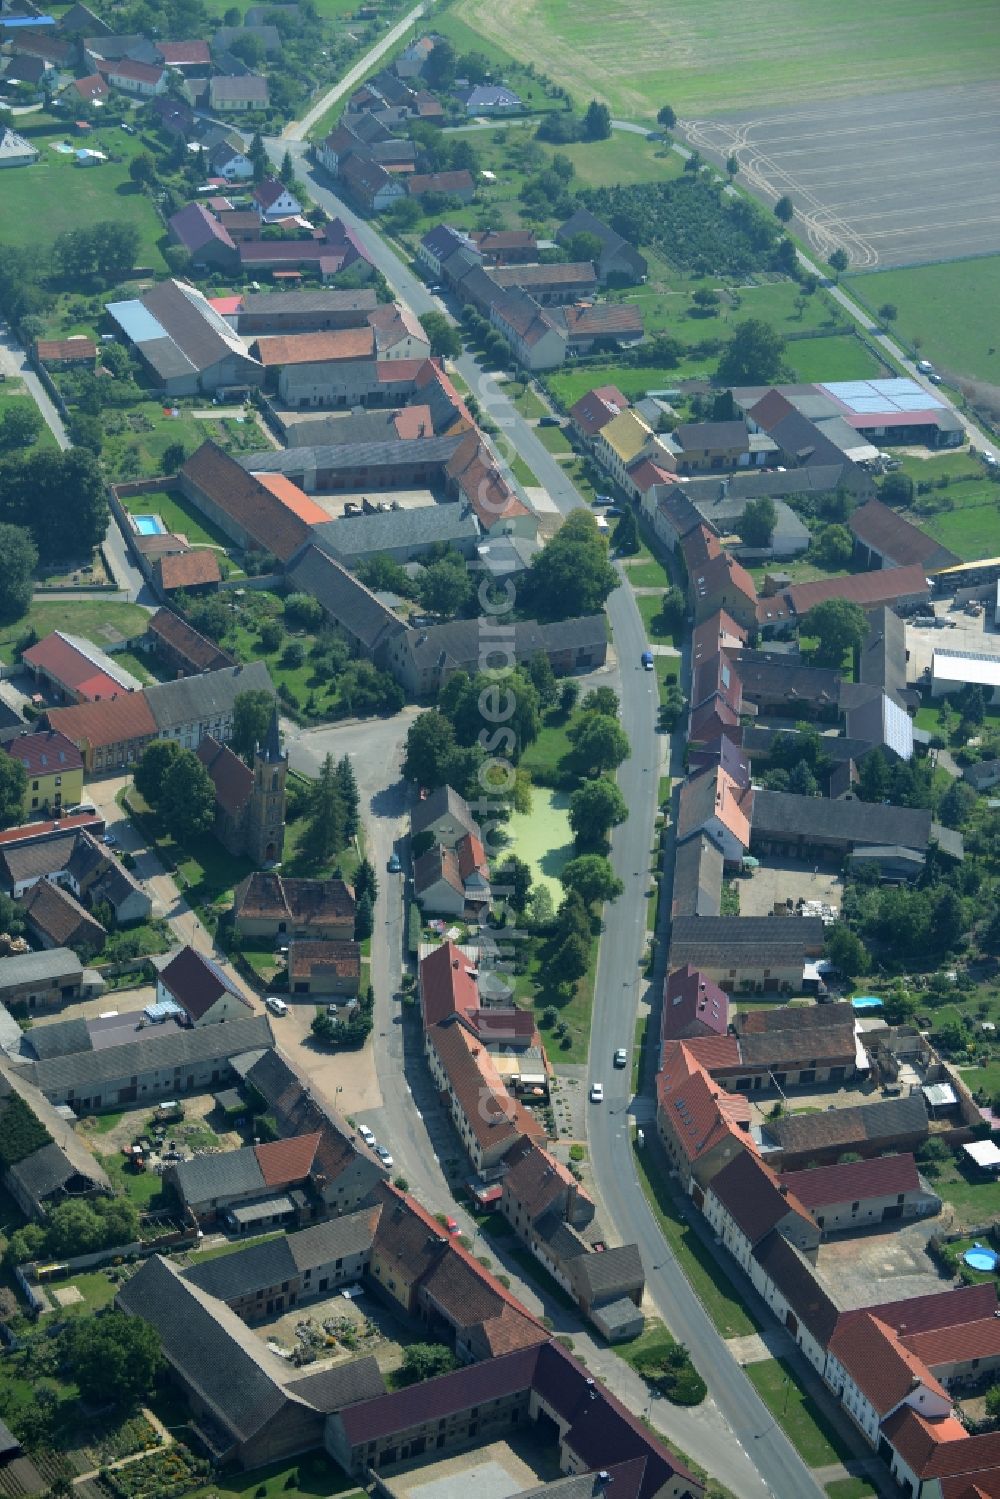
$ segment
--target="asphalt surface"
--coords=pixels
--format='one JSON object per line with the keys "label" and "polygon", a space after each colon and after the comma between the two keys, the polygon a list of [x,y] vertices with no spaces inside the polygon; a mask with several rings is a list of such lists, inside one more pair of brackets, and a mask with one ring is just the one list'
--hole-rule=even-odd
{"label": "asphalt surface", "polygon": [[740,164],[741,182],[771,200],[787,192],[794,202],[801,231],[824,260],[839,244],[849,252],[853,269],[911,265],[1000,250],[1000,184],[993,169],[1000,143],[1000,96],[994,83],[979,83],[958,87],[883,94],[767,110],[750,119],[745,116],[683,121],[682,130],[689,144],[723,158],[734,153]]}
{"label": "asphalt surface", "polygon": [[343,96],[354,89],[376,63],[406,32],[424,14],[425,6],[420,2],[388,32],[350,69],[338,83],[323,95],[301,120],[292,122],[285,128],[284,137],[286,141],[303,140],[314,124]]}

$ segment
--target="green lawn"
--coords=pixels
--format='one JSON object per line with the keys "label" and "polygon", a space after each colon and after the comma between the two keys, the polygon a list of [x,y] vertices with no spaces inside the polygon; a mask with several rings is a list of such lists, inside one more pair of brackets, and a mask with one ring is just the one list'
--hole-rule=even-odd
{"label": "green lawn", "polygon": [[[154,399],[141,402],[125,411],[108,409],[101,418],[104,430],[103,458],[112,476],[122,479],[140,477],[158,477],[163,475],[165,450],[174,443],[182,443],[188,456],[210,437],[224,448],[239,446],[232,441],[222,421],[211,419],[194,419],[189,408],[171,406]],[[262,438],[255,446],[263,446]]]}
{"label": "green lawn", "polygon": [[306,1499],[318,1499],[322,1496],[341,1495],[360,1496],[355,1479],[344,1474],[340,1468],[322,1454],[310,1453],[289,1464],[283,1461],[250,1471],[214,1475],[210,1484],[193,1492],[189,1499]]}
{"label": "green lawn", "polygon": [[[652,390],[675,389],[684,372],[680,368],[648,367],[631,367],[613,363],[602,365],[590,365],[584,368],[559,370],[547,375],[547,383],[567,410],[592,389],[603,384],[614,384],[632,401]],[[714,360],[704,362],[714,367]]]}
{"label": "green lawn", "polygon": [[546,413],[547,408],[530,386],[525,383],[517,381],[509,381],[502,387],[505,394],[509,397],[519,413],[529,420],[537,418]]}
{"label": "green lawn", "polygon": [[689,1282],[721,1335],[726,1338],[748,1335],[759,1330],[756,1322],[741,1300],[728,1276],[712,1255],[705,1250],[697,1236],[680,1215],[664,1182],[660,1180],[656,1167],[649,1164],[649,1156],[636,1149],[635,1156],[637,1173],[650,1207],[670,1248]]}
{"label": "green lawn", "polygon": [[886,368],[871,354],[858,337],[850,334],[794,341],[786,344],[785,359],[795,380],[804,383],[816,381],[836,381],[879,377],[887,374]]}
{"label": "green lawn", "polygon": [[637,607],[643,620],[649,640],[658,643],[676,646],[677,640],[675,630],[667,629],[657,622],[663,599],[657,595],[642,595],[636,598]]}
{"label": "green lawn", "polygon": [[912,345],[949,375],[976,378],[1000,384],[1000,353],[996,352],[997,341],[995,319],[984,315],[984,308],[995,307],[1000,299],[1000,254],[974,259],[853,276],[846,280],[844,289],[861,299],[871,311],[888,301],[895,304],[899,314],[894,328]]}
{"label": "green lawn", "polygon": [[851,1458],[850,1449],[846,1448],[818,1405],[798,1384],[790,1367],[785,1361],[772,1358],[747,1365],[745,1371],[766,1405],[809,1467],[820,1467]]}
{"label": "green lawn", "polygon": [[234,886],[253,869],[251,860],[231,856],[211,833],[200,835],[183,847],[168,833],[134,787],[129,785],[125,809],[134,812],[144,833],[154,841],[158,854],[167,867],[176,870],[178,884],[191,904],[203,907],[226,901]]}
{"label": "green lawn", "polygon": [[[83,1296],[87,1309],[91,1311],[101,1310],[112,1302],[119,1288],[101,1271],[96,1272],[79,1274],[68,1282],[58,1282],[59,1286],[70,1284],[76,1287]],[[53,1299],[52,1306],[59,1306]]]}
{"label": "green lawn", "polygon": [[143,1212],[167,1206],[174,1200],[165,1192],[162,1178],[154,1171],[135,1172],[126,1168],[124,1157],[119,1153],[98,1156],[116,1190],[124,1195]]}
{"label": "green lawn", "polygon": [[993,77],[996,57],[994,15],[990,4],[961,0],[947,12],[931,0],[897,0],[892,6],[876,8],[862,0],[839,0],[833,24],[828,9],[794,0],[771,0],[756,14],[754,27],[733,26],[730,7],[685,0],[666,6],[658,0],[635,0],[615,12],[613,25],[603,0],[523,0],[499,8],[490,0],[460,0],[449,15],[526,62],[536,63],[582,104],[595,95],[607,101],[616,117],[653,123],[657,109],[667,100],[681,113],[705,115],[778,104],[857,95]]}
{"label": "green lawn", "polygon": [[[584,187],[668,180],[683,174],[683,158],[663,142],[651,141],[631,133],[615,132],[608,139],[563,146],[556,148],[573,162],[575,169],[575,181]],[[542,66],[548,67],[548,59]]]}
{"label": "green lawn", "polygon": [[825,1491],[830,1499],[876,1499],[875,1490],[862,1478],[849,1477],[844,1479],[836,1480],[825,1485]]}
{"label": "green lawn", "polygon": [[567,732],[571,720],[555,710],[545,715],[538,737],[523,754],[519,763],[538,785],[552,785],[561,779],[559,764],[570,751],[571,747]]}
{"label": "green lawn", "polygon": [[[128,176],[129,160],[144,148],[140,137],[126,135],[114,123],[91,131],[85,140],[74,135],[69,122],[54,122],[48,117],[25,116],[18,120],[18,130],[42,152],[36,165],[11,172],[3,183],[3,235],[5,242],[19,247],[48,246],[60,233],[106,220],[136,225],[141,235],[138,265],[162,275],[166,269],[160,247],[167,237],[150,199],[138,191]],[[93,168],[80,168],[72,155],[61,154],[52,149],[53,143],[65,142],[105,151],[112,159]]]}
{"label": "green lawn", "polygon": [[[0,422],[8,411],[24,408],[27,402],[30,409],[37,412],[37,407],[21,381],[8,378],[0,388]],[[48,426],[42,421],[37,436],[26,451],[35,451],[42,448],[56,448],[56,440]]]}
{"label": "green lawn", "polygon": [[573,838],[568,819],[569,793],[537,786],[532,789],[532,804],[530,813],[513,813],[507,824],[511,850],[531,867],[533,883],[546,885],[557,907],[564,892],[558,877],[563,867],[574,855]]}
{"label": "green lawn", "polygon": [[231,543],[219,529],[201,515],[192,503],[177,489],[168,489],[122,498],[122,504],[129,513],[141,515],[154,514],[159,515],[169,532],[185,536],[192,544],[212,546],[231,547]]}
{"label": "green lawn", "polygon": [[569,454],[573,451],[571,444],[564,430],[558,427],[538,426],[535,430],[535,434],[542,445],[551,453],[556,455]]}
{"label": "green lawn", "polygon": [[542,978],[539,947],[535,944],[526,972],[515,976],[515,996],[520,1006],[534,1009],[537,1024],[541,1024],[543,1011],[552,1004],[558,1011],[559,1021],[566,1024],[568,1036],[558,1040],[546,1031],[546,1045],[550,1058],[555,1065],[585,1063],[588,1057],[598,945],[595,937],[591,941],[587,973],[576,984],[568,999],[563,992],[553,992],[546,989]]}
{"label": "green lawn", "polygon": [[[749,318],[758,318],[773,325],[786,338],[809,330],[834,332],[849,326],[845,315],[822,289],[803,299],[801,307],[797,305],[801,292],[798,284],[786,278],[750,285],[731,286],[719,283],[717,278],[684,274],[649,248],[644,250],[649,266],[647,282],[615,296],[640,308],[647,333],[666,331],[690,347],[708,339],[730,338],[734,325]],[[716,291],[719,300],[716,309],[707,313],[693,302],[694,292],[705,287]],[[617,136],[612,139],[625,141],[631,137]],[[670,152],[674,159],[680,162],[678,154]]]}
{"label": "green lawn", "polygon": [[526,488],[539,488],[539,481],[537,477],[520,455],[515,455],[510,465],[512,473],[516,481]]}
{"label": "green lawn", "polygon": [[149,617],[148,611],[130,603],[105,599],[85,600],[35,602],[26,615],[14,623],[0,626],[0,659],[6,664],[13,663],[16,643],[31,627],[41,639],[56,629],[80,635],[105,648],[117,641],[144,633]]}
{"label": "green lawn", "polygon": [[950,549],[964,561],[1000,555],[1000,503],[990,496],[983,504],[965,506],[918,519],[920,527]]}
{"label": "green lawn", "polygon": [[671,579],[663,563],[650,555],[645,558],[640,557],[632,562],[627,562],[626,571],[629,582],[636,588],[660,588],[664,590],[670,586]]}

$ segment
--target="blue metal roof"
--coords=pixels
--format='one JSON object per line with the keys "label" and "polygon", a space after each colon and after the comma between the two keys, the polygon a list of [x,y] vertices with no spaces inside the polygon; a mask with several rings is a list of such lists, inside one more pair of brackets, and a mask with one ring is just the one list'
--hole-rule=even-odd
{"label": "blue metal roof", "polygon": [[52,26],[56,24],[55,18],[48,16],[35,16],[31,17],[0,18],[0,26],[12,29],[17,28],[25,28],[36,29],[41,27]]}
{"label": "blue metal roof", "polygon": [[152,313],[148,311],[139,299],[106,304],[108,313],[133,343],[140,344],[170,337]]}

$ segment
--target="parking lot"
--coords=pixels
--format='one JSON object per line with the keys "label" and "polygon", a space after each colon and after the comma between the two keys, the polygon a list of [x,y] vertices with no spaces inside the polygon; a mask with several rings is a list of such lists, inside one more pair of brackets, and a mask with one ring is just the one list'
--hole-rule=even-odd
{"label": "parking lot", "polygon": [[919,683],[926,669],[930,668],[934,650],[946,650],[950,652],[974,652],[1000,657],[1000,633],[995,626],[991,612],[984,612],[977,615],[967,614],[963,608],[952,608],[952,599],[934,601],[935,617],[949,621],[944,629],[912,619],[906,621],[907,677],[910,682]]}
{"label": "parking lot", "polygon": [[821,901],[839,912],[843,895],[843,879],[837,872],[792,860],[771,859],[750,873],[739,876],[735,882],[738,891],[740,916],[770,916],[777,906],[787,909],[787,902],[794,910],[799,899]]}

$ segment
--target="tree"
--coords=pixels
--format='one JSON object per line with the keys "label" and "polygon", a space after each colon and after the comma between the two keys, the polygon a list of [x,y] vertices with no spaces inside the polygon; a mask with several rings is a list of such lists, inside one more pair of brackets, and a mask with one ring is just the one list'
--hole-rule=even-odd
{"label": "tree", "polygon": [[79,447],[64,451],[44,449],[10,457],[0,463],[0,521],[25,526],[31,531],[41,557],[45,560],[89,554],[103,537],[107,529],[109,515],[104,476],[94,454]]}
{"label": "tree", "polygon": [[902,472],[894,472],[885,475],[881,480],[879,486],[879,497],[885,505],[905,507],[911,506],[914,496],[914,482],[908,475]]}
{"label": "tree", "polygon": [[121,280],[133,269],[141,244],[141,235],[139,229],[131,223],[110,220],[100,222],[90,230],[93,258],[96,271],[108,283]]}
{"label": "tree", "polygon": [[0,420],[0,449],[23,449],[31,445],[40,433],[42,426],[42,419],[36,407],[29,400],[22,400],[10,405]]}
{"label": "tree", "polygon": [[294,179],[295,171],[290,151],[286,148],[279,170],[279,179],[286,187],[290,186]]}
{"label": "tree", "polygon": [[525,914],[528,927],[532,932],[539,933],[548,931],[554,920],[554,905],[551,893],[546,885],[539,884],[532,887]]}
{"label": "tree", "polygon": [[730,181],[733,181],[739,172],[740,166],[738,157],[735,153],[729,155],[726,162],[726,170]]}
{"label": "tree", "polygon": [[345,755],[337,764],[336,773],[337,784],[343,809],[344,819],[344,839],[350,843],[356,837],[360,824],[360,797],[355,773],[349,756]]}
{"label": "tree", "polygon": [[401,565],[384,553],[377,553],[360,561],[356,570],[359,580],[367,587],[376,592],[383,591],[393,592],[404,597],[410,596],[413,591],[407,574]]}
{"label": "tree", "polygon": [[775,203],[773,211],[775,215],[782,223],[786,223],[790,222],[794,215],[794,206],[791,198],[787,195],[782,195]]}
{"label": "tree", "polygon": [[611,828],[625,821],[628,815],[628,807],[622,792],[615,782],[604,778],[585,783],[570,795],[568,818],[578,848],[603,848]]}
{"label": "tree", "polygon": [[638,552],[640,544],[639,530],[635,512],[629,507],[623,510],[614,530],[613,539],[614,546],[617,552],[622,555],[633,555]]}
{"label": "tree", "polygon": [[22,822],[27,782],[25,767],[21,762],[4,752],[0,752],[0,827]]}
{"label": "tree", "polygon": [[623,892],[625,886],[615,874],[609,860],[601,854],[584,854],[576,857],[565,865],[560,875],[560,880],[566,890],[574,890],[588,907],[596,903],[613,900]]}
{"label": "tree", "polygon": [[214,823],[216,806],[215,788],[211,776],[194,751],[182,748],[164,773],[159,800],[158,810],[167,828],[181,841],[209,830]]}
{"label": "tree", "polygon": [[134,773],[135,789],[149,806],[155,810],[159,808],[165,777],[181,749],[180,743],[172,740],[155,740],[146,747]]}
{"label": "tree", "polygon": [[186,451],[183,443],[178,441],[170,444],[164,450],[162,462],[162,472],[168,475],[175,475],[186,460]]}
{"label": "tree", "polygon": [[554,946],[546,963],[547,975],[555,988],[565,989],[573,985],[586,973],[589,961],[590,945],[589,938],[577,932],[570,932]]}
{"label": "tree", "polygon": [[284,603],[283,612],[286,620],[307,629],[316,629],[323,623],[324,612],[318,600],[308,593],[296,592],[287,596]]}
{"label": "tree", "polygon": [[707,286],[697,287],[691,298],[696,307],[707,313],[716,308],[719,302],[718,293],[712,288]]}
{"label": "tree", "polygon": [[450,41],[439,38],[427,58],[422,69],[424,79],[429,90],[438,91],[445,89],[452,83],[456,75],[456,53]]}
{"label": "tree", "polygon": [[408,730],[402,769],[404,778],[432,790],[445,783],[448,762],[456,747],[455,729],[449,719],[435,708],[419,714]]}
{"label": "tree", "polygon": [[559,712],[567,717],[574,711],[579,695],[579,685],[571,679],[563,682],[559,696]]}
{"label": "tree", "polygon": [[718,377],[726,385],[767,384],[779,379],[786,345],[780,334],[767,323],[759,319],[748,319],[737,326],[719,365]]}
{"label": "tree", "polygon": [[812,555],[820,566],[833,570],[847,566],[853,555],[853,535],[846,526],[835,524],[825,526],[815,535],[811,549]]}
{"label": "tree", "polygon": [[788,780],[788,790],[794,794],[814,797],[819,795],[820,789],[817,779],[813,772],[805,760],[800,760],[789,773]]}
{"label": "tree", "polygon": [[945,826],[959,830],[970,816],[977,803],[977,795],[971,786],[961,780],[954,780],[940,801],[938,812],[938,818]]}
{"label": "tree", "polygon": [[157,180],[156,162],[152,154],[147,151],[140,151],[131,161],[128,168],[130,180],[140,189],[151,187]]}
{"label": "tree", "polygon": [[582,125],[582,135],[584,140],[595,141],[609,138],[611,134],[611,114],[607,105],[597,100],[591,100],[584,114]]}
{"label": "tree", "polygon": [[456,1368],[457,1362],[455,1356],[445,1344],[437,1343],[413,1343],[406,1348],[402,1363],[396,1374],[397,1383],[405,1385],[417,1383],[447,1373]]}
{"label": "tree", "polygon": [[628,737],[618,720],[602,714],[586,714],[571,727],[569,736],[574,746],[574,757],[583,774],[595,775],[616,769],[631,753]]}
{"label": "tree", "polygon": [[878,308],[878,318],[884,323],[892,323],[898,318],[898,309],[896,305],[890,302],[885,302]]}
{"label": "tree", "polygon": [[832,252],[828,258],[828,262],[831,268],[838,276],[848,268],[849,262],[849,258],[847,252],[843,248],[839,247]]}
{"label": "tree", "polygon": [[535,609],[548,620],[599,612],[608,596],[619,583],[618,575],[608,560],[606,542],[598,530],[593,515],[583,511],[576,511],[570,515],[556,534],[532,560],[526,590]]}
{"label": "tree", "polygon": [[538,695],[540,708],[550,708],[557,698],[559,687],[549,657],[544,651],[538,651],[532,656],[527,668],[528,675]]}
{"label": "tree", "polygon": [[361,943],[372,935],[373,927],[373,904],[370,896],[366,893],[358,901],[356,906],[354,940]]}
{"label": "tree", "polygon": [[72,1320],[62,1335],[65,1354],[82,1397],[91,1403],[105,1405],[109,1400],[122,1408],[131,1409],[151,1393],[164,1364],[159,1335],[148,1321],[121,1311],[108,1310],[96,1316]]}
{"label": "tree", "polygon": [[355,875],[354,886],[356,899],[360,900],[363,896],[367,895],[374,906],[378,893],[378,878],[373,864],[369,859],[363,858],[359,862]]}
{"label": "tree", "polygon": [[848,650],[858,648],[864,639],[867,631],[866,615],[859,605],[842,598],[833,598],[812,607],[801,622],[800,633],[817,639],[816,656],[818,661],[838,666]]}
{"label": "tree", "polygon": [[322,764],[319,776],[310,791],[308,807],[308,824],[301,841],[301,848],[306,858],[314,865],[321,866],[329,862],[345,845],[345,810],[339,787],[337,771],[332,756],[328,752]]}
{"label": "tree", "polygon": [[603,686],[598,688],[590,690],[584,697],[581,704],[581,711],[585,713],[597,713],[616,718],[620,711],[620,703],[617,693],[610,687]]}
{"label": "tree", "polygon": [[281,647],[284,637],[284,631],[280,621],[272,617],[268,617],[262,620],[258,628],[258,632],[261,648],[268,653],[276,652]]}
{"label": "tree", "polygon": [[954,947],[965,929],[965,919],[962,901],[955,891],[948,886],[938,887],[932,906],[928,936],[934,949],[943,953]]}
{"label": "tree", "polygon": [[457,330],[441,312],[431,312],[421,316],[421,323],[430,342],[431,356],[456,358],[461,354],[462,348],[461,338]]}
{"label": "tree", "polygon": [[657,113],[657,122],[666,129],[672,129],[676,126],[677,118],[675,111],[670,105],[663,105]]}
{"label": "tree", "polygon": [[3,566],[0,570],[0,619],[11,620],[21,617],[30,606],[33,589],[33,576],[38,560],[38,551],[27,528],[0,523],[0,555],[3,559]]}
{"label": "tree", "polygon": [[777,512],[773,501],[767,494],[747,501],[743,514],[736,522],[736,530],[746,545],[753,548],[764,549],[770,547],[777,519]]}
{"label": "tree", "polygon": [[233,751],[249,763],[253,756],[255,745],[265,742],[274,709],[274,699],[266,689],[253,689],[237,694],[233,709],[233,728],[230,744]]}
{"label": "tree", "polygon": [[511,909],[520,915],[525,911],[532,885],[531,870],[528,864],[513,854],[506,854],[502,863],[494,872],[491,881],[491,889],[494,897],[500,896]]}
{"label": "tree", "polygon": [[566,245],[566,249],[571,261],[577,263],[591,263],[598,266],[603,252],[603,245],[598,236],[589,231],[583,230],[573,235]]}
{"label": "tree", "polygon": [[451,553],[424,567],[418,582],[418,598],[423,608],[430,612],[450,617],[459,614],[468,604],[472,591],[472,581],[463,558],[457,553]]}

